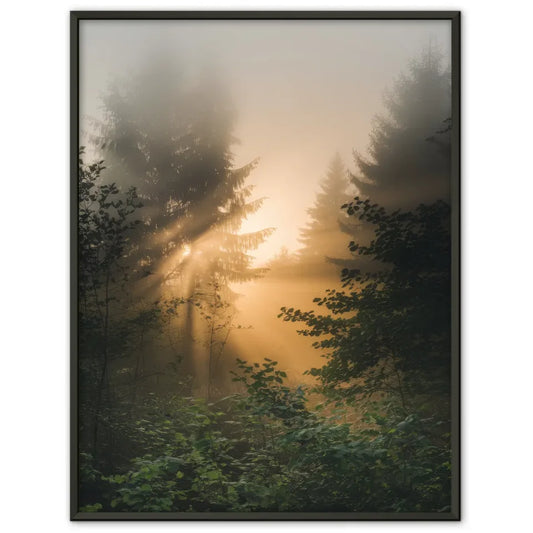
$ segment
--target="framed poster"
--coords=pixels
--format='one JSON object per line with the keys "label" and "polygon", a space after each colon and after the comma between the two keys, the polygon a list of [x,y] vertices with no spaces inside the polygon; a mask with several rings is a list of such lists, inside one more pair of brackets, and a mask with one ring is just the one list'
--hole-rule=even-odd
{"label": "framed poster", "polygon": [[71,12],[72,208],[71,516],[72,520],[177,519],[459,520],[459,506],[459,12],[99,12]]}

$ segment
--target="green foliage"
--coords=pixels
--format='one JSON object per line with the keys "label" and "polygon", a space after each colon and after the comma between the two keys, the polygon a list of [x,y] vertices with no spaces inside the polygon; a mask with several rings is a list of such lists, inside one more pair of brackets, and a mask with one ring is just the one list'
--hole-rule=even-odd
{"label": "green foliage", "polygon": [[[88,165],[83,161],[84,147],[79,150],[78,169],[78,254],[79,259],[78,282],[80,358],[80,374],[81,404],[84,415],[83,440],[87,438],[88,426],[92,424],[93,447],[96,442],[104,392],[111,356],[125,349],[132,332],[125,321],[116,321],[115,316],[128,279],[127,264],[134,245],[131,238],[140,221],[134,214],[143,206],[134,187],[122,192],[116,184],[106,182],[102,175],[105,168],[102,160]],[[84,442],[83,449],[88,449]]]}
{"label": "green foliage", "polygon": [[393,512],[446,510],[449,503],[449,454],[445,438],[435,435],[435,421],[414,416],[403,417],[368,414],[364,429],[340,422],[336,412],[327,416],[309,408],[305,390],[286,386],[284,372],[276,368],[277,362],[266,359],[261,365],[239,361],[235,379],[246,388],[246,393],[227,397],[213,405],[195,399],[171,398],[164,402],[156,397],[146,406],[146,417],[136,421],[132,438],[144,443],[146,453],[131,460],[122,471],[103,475],[86,466],[82,476],[88,484],[100,483],[100,495],[91,492],[92,500],[83,502],[86,511],[310,511],[388,511]]}
{"label": "green foliage", "polygon": [[316,348],[326,350],[327,364],[310,372],[319,377],[325,387],[339,391],[348,396],[358,393],[371,394],[382,391],[399,395],[405,408],[414,395],[440,394],[449,392],[451,280],[450,263],[450,208],[443,202],[437,202],[429,206],[421,205],[414,211],[389,213],[376,204],[357,198],[353,202],[344,206],[348,213],[375,227],[375,237],[367,247],[351,242],[350,249],[361,256],[372,258],[378,268],[367,273],[345,269],[342,274],[345,290],[327,290],[326,296],[314,299],[317,304],[327,309],[327,314],[283,308],[281,315],[285,321],[304,322],[308,328],[299,331],[302,335],[320,338],[313,344]]}
{"label": "green foliage", "polygon": [[244,361],[237,359],[237,364],[241,374],[231,373],[236,376],[233,381],[243,383],[249,396],[246,400],[246,409],[252,409],[255,414],[261,416],[270,416],[282,420],[289,425],[295,423],[299,418],[308,414],[305,408],[306,399],[304,389],[300,386],[293,390],[284,384],[284,380],[287,376],[286,372],[275,369],[277,362],[266,358],[263,364],[256,363],[249,365]]}
{"label": "green foliage", "polygon": [[131,234],[141,221],[133,216],[142,205],[135,188],[128,189],[124,194],[115,183],[105,183],[102,178],[102,172],[106,169],[102,160],[88,165],[83,161],[84,149],[82,146],[79,153],[78,212],[79,289],[81,302],[87,306],[89,299],[95,299],[92,304],[96,306],[105,305],[97,291],[127,275],[123,265],[132,245]]}

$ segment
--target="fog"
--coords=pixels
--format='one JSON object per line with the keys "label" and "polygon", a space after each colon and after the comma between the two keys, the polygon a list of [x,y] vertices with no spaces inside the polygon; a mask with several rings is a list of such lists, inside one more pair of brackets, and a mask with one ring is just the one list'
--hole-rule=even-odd
{"label": "fog", "polygon": [[244,164],[259,156],[261,162],[248,181],[255,186],[255,196],[268,198],[261,209],[245,222],[242,230],[251,231],[274,225],[278,230],[256,251],[257,263],[263,263],[285,246],[291,251],[298,248],[299,229],[307,222],[306,209],[313,203],[318,184],[334,152],[339,152],[346,164],[353,169],[352,149],[366,153],[373,115],[383,111],[383,93],[428,43],[438,46],[449,64],[450,21],[141,21],[81,21],[80,26],[80,99],[81,127],[84,132],[89,127],[84,117],[102,117],[101,96],[113,80],[125,78],[145,63],[163,55],[173,58],[194,75],[206,69],[215,70],[227,86],[237,113],[234,135],[241,142],[233,147],[236,165]]}
{"label": "fog", "polygon": [[449,21],[80,21],[80,132],[78,198],[78,392],[80,501],[85,512],[149,511],[446,511],[450,509],[450,433],[451,292],[450,211],[452,131]]}
{"label": "fog", "polygon": [[[208,261],[219,261],[220,232],[212,227],[213,209],[229,210],[212,199],[205,181],[206,192],[187,215],[168,223],[154,221],[188,201],[170,192],[161,201],[160,190],[165,187],[165,176],[174,172],[175,123],[190,121],[209,125],[212,145],[225,144],[232,150],[226,156],[234,168],[245,167],[247,176],[239,194],[257,203],[251,208],[239,207],[231,220],[232,232],[246,240],[246,246],[233,244],[233,253],[241,247],[250,268],[269,267],[280,251],[285,260],[269,271],[226,276],[228,305],[233,309],[223,346],[229,354],[253,361],[268,357],[281,361],[293,380],[300,381],[303,371],[323,363],[307,337],[298,335],[298,327],[277,317],[281,306],[317,310],[312,298],[323,296],[324,289],[340,287],[340,270],[349,259],[348,245],[352,237],[338,231],[338,222],[333,219],[333,230],[326,234],[310,219],[310,210],[323,192],[323,201],[332,193],[323,188],[329,167],[336,153],[341,183],[336,208],[363,191],[366,182],[348,181],[347,169],[357,175],[357,157],[371,160],[376,154],[371,142],[377,115],[386,113],[384,98],[426,50],[440,57],[443,70],[450,67],[450,21],[81,21],[80,30],[80,143],[86,146],[87,158],[102,158],[109,169],[105,178],[125,188],[152,181],[144,216],[145,224],[152,224],[151,241],[136,265],[145,265],[134,290],[138,299],[192,297],[201,270],[205,279]],[[206,352],[206,331],[198,311],[189,309],[173,327],[185,332],[181,339],[194,362],[189,368],[200,382],[205,382]],[[438,165],[444,180],[394,184],[381,195],[385,205],[423,190],[426,197],[446,197],[449,178],[447,166]],[[448,117],[449,102],[439,101],[430,105],[437,110],[430,128],[417,133],[424,148],[428,137],[436,133]],[[392,163],[406,172],[422,175],[434,162],[434,154],[428,156],[430,165],[418,170],[419,147],[403,155],[408,164]],[[123,137],[132,146],[113,151],[105,137],[112,122],[115,138]],[[315,249],[303,259],[303,228],[310,224],[307,234]],[[168,358],[159,346],[151,362],[160,371]],[[194,165],[190,167],[191,192],[203,174]],[[429,111],[415,102],[410,117],[420,114],[422,123]],[[152,260],[156,249],[162,254],[160,262]],[[326,255],[337,259],[337,266],[326,261]],[[204,281],[204,291],[214,283]]]}

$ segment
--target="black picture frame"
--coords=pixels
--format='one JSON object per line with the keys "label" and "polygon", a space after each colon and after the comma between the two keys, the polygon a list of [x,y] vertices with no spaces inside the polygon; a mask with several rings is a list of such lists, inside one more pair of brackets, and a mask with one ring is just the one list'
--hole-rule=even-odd
{"label": "black picture frame", "polygon": [[[461,519],[461,504],[460,481],[461,459],[460,455],[461,407],[460,355],[461,287],[460,277],[461,263],[461,194],[460,190],[461,72],[461,13],[457,11],[70,11],[70,174],[71,178],[70,201],[70,519],[74,521],[128,520],[291,520],[420,521],[457,521]],[[452,503],[450,512],[436,513],[358,513],[256,512],[250,513],[216,512],[206,513],[184,512],[80,512],[78,501],[79,460],[78,435],[78,264],[77,246],[78,242],[78,187],[79,107],[79,22],[85,20],[173,20],[183,20],[413,20],[451,20],[452,94],[451,168],[452,236],[452,458]]]}

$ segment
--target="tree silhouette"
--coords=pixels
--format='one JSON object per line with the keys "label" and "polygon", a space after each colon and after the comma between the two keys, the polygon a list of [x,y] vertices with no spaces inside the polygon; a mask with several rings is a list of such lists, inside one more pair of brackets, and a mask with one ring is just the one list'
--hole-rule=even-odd
{"label": "tree silhouette", "polygon": [[286,321],[303,322],[307,327],[299,332],[305,336],[322,337],[313,344],[316,348],[326,350],[327,365],[310,373],[319,377],[325,387],[349,396],[362,392],[369,394],[379,391],[396,394],[401,401],[403,409],[407,411],[418,397],[438,397],[443,407],[449,399],[451,339],[450,207],[441,200],[429,206],[421,205],[414,210],[406,212],[388,212],[382,207],[358,198],[346,206],[347,213],[373,226],[376,234],[370,245],[362,246],[353,242],[349,245],[352,251],[364,257],[370,257],[382,267],[378,271],[366,272],[345,269],[342,274],[344,290],[328,290],[326,296],[313,300],[328,310],[327,315],[284,308],[281,315]]}
{"label": "tree silhouette", "polygon": [[430,45],[418,59],[412,61],[408,73],[401,76],[385,97],[386,115],[376,115],[374,128],[370,136],[369,158],[355,151],[354,156],[358,172],[352,175],[352,180],[362,195],[383,206],[411,208],[419,203],[449,198],[450,169],[451,93],[451,73],[442,65],[442,56]]}
{"label": "tree silhouette", "polygon": [[342,256],[349,256],[348,247],[349,239],[344,232],[354,230],[353,226],[345,213],[341,208],[343,204],[347,203],[351,197],[347,192],[350,185],[346,169],[339,154],[336,154],[331,161],[326,175],[320,184],[320,191],[316,196],[315,204],[307,210],[310,220],[300,232],[300,241],[303,245],[298,254],[300,262],[304,264],[307,271],[312,270],[318,272],[331,272],[331,268],[328,268],[328,258],[334,258]]}
{"label": "tree silhouette", "polygon": [[131,188],[125,193],[121,192],[115,183],[102,183],[101,175],[105,168],[102,160],[88,165],[83,160],[84,148],[79,152],[78,169],[78,251],[79,263],[78,274],[80,361],[80,380],[83,408],[92,414],[92,446],[96,448],[104,394],[107,387],[111,359],[122,351],[117,349],[117,344],[126,344],[128,333],[122,327],[116,327],[116,313],[120,296],[127,280],[127,257],[133,251],[131,237],[140,220],[136,217],[142,205],[135,189]]}
{"label": "tree silhouette", "polygon": [[145,67],[124,85],[115,85],[104,97],[105,118],[93,139],[101,151],[109,156],[111,164],[126,183],[135,183],[143,200],[143,224],[138,238],[137,263],[132,268],[143,281],[144,290],[157,298],[163,293],[172,292],[186,299],[184,354],[185,371],[194,372],[193,357],[194,350],[195,310],[205,292],[201,289],[217,278],[217,283],[228,286],[231,282],[247,280],[262,274],[264,270],[251,267],[253,258],[248,254],[274,230],[268,229],[247,234],[238,234],[243,220],[261,207],[262,199],[251,200],[252,188],[244,183],[259,161],[237,168],[233,165],[232,146],[236,141],[232,134],[234,114],[229,98],[219,80],[210,75],[195,81],[185,77],[170,58],[164,56]]}

